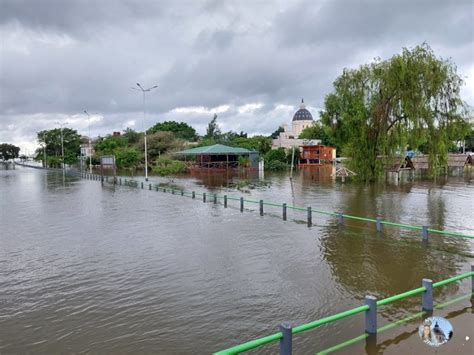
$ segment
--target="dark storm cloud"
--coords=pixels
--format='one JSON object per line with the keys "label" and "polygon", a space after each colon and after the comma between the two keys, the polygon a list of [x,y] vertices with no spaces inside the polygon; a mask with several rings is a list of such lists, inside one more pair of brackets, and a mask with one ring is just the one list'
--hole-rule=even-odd
{"label": "dark storm cloud", "polygon": [[395,42],[422,38],[427,41],[443,41],[451,45],[460,45],[473,40],[473,4],[471,0],[450,1],[434,0],[387,0],[383,1],[373,0],[349,0],[345,1],[331,1],[321,2],[319,6],[312,6],[313,1],[304,1],[291,8],[287,13],[280,14],[275,22],[277,27],[280,31],[280,41],[286,45],[316,45],[329,42],[335,44],[342,43],[352,46],[375,44],[381,41]]}
{"label": "dark storm cloud", "polygon": [[[81,112],[85,109],[100,114],[92,124],[92,135],[104,134],[130,126],[142,130],[141,95],[129,88],[139,82],[146,86],[158,84],[159,88],[148,95],[148,125],[167,119],[185,120],[202,131],[214,111],[219,111],[219,121],[223,129],[243,130],[252,133],[268,133],[284,122],[288,122],[301,97],[313,108],[313,116],[317,116],[316,107],[321,106],[334,80],[345,67],[355,67],[376,57],[388,58],[405,47],[412,47],[427,40],[438,56],[450,57],[458,64],[460,73],[474,77],[473,10],[471,1],[294,1],[267,2],[195,1],[190,0],[172,1],[0,0],[0,28],[1,42],[0,67],[0,141],[33,142],[36,130],[53,127],[56,120],[66,120],[83,133],[87,133],[87,124]],[[474,83],[469,76],[462,96],[472,104]]]}
{"label": "dark storm cloud", "polygon": [[84,0],[1,0],[0,24],[15,23],[37,30],[59,32],[81,37],[86,36],[92,36],[96,30],[102,27],[115,27],[128,26],[135,20],[156,18],[163,15],[166,11],[166,4],[153,1],[118,1],[106,0],[102,1]]}

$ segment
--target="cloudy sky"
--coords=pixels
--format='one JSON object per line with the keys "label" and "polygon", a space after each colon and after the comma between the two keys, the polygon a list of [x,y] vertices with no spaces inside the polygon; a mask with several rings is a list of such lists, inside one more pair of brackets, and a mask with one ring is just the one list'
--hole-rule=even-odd
{"label": "cloudy sky", "polygon": [[24,151],[32,152],[36,146],[36,131],[57,127],[57,122],[63,122],[83,134],[88,135],[88,122],[83,110],[91,112],[91,132],[94,137],[130,127],[139,130],[143,130],[142,98],[140,92],[130,89],[138,82],[147,87],[158,85],[147,97],[148,116],[145,125],[150,126],[157,121],[178,120],[187,122],[203,133],[214,112],[218,114],[218,122],[223,130],[245,131],[252,134],[273,132],[281,123],[289,122],[302,97],[315,117],[335,79],[345,67],[352,68],[378,57],[385,59],[401,51],[402,47],[411,47],[426,41],[440,57],[453,59],[465,81],[462,96],[470,105],[474,105],[474,0],[386,0],[382,1],[336,0],[283,1],[163,0],[0,0],[0,141],[20,145]]}

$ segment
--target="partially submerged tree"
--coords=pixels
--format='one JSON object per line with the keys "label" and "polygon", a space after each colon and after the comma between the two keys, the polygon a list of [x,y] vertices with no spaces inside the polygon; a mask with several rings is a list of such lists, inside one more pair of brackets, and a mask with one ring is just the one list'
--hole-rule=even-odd
{"label": "partially submerged tree", "polygon": [[132,147],[122,147],[124,148],[119,148],[115,150],[114,151],[115,158],[117,167],[120,168],[128,169],[136,167],[139,161],[139,154],[138,150]]}
{"label": "partially submerged tree", "polygon": [[186,166],[184,162],[163,157],[162,157],[157,160],[156,164],[153,168],[153,172],[154,172],[161,176],[171,176],[179,174],[184,172],[186,168]]}
{"label": "partially submerged tree", "polygon": [[6,143],[2,143],[1,145],[0,143],[0,160],[5,161],[18,158],[20,150],[20,148],[14,145]]}
{"label": "partially submerged tree", "polygon": [[352,158],[350,164],[363,180],[374,180],[383,173],[383,161],[404,153],[407,146],[416,147],[426,141],[431,173],[436,175],[440,168],[446,166],[448,146],[451,141],[461,139],[468,129],[466,104],[461,100],[460,91],[462,80],[458,74],[455,64],[450,61],[437,58],[427,43],[412,49],[407,49],[385,61],[377,60],[373,63],[351,70],[345,69],[343,73],[334,83],[334,92],[325,97],[325,110],[321,114],[323,123],[331,128],[331,133],[336,143],[342,147],[344,154]]}
{"label": "partially submerged tree", "polygon": [[[47,161],[52,157],[62,157],[61,136],[61,129],[59,128],[48,130],[44,130],[37,133],[38,142],[44,147],[37,149],[37,159],[42,160],[44,156],[43,148],[46,150]],[[81,137],[76,130],[69,128],[63,128],[62,131],[64,151],[64,162],[67,164],[73,164],[75,163],[80,152]],[[53,158],[50,162],[55,162],[58,160]]]}

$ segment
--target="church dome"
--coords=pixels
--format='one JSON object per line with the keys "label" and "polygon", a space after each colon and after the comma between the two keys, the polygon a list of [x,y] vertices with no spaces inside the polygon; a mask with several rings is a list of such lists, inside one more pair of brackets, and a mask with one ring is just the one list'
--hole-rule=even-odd
{"label": "church dome", "polygon": [[297,111],[296,112],[293,117],[293,121],[313,121],[313,118],[311,114],[305,107],[304,100],[302,99],[300,107],[301,108]]}

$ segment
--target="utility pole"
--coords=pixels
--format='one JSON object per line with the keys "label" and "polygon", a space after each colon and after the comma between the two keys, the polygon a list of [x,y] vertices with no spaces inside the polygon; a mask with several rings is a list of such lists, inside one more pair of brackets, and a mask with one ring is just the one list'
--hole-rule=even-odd
{"label": "utility pole", "polygon": [[40,146],[43,148],[43,167],[46,168],[47,168],[46,157],[46,143],[44,143]]}
{"label": "utility pole", "polygon": [[88,145],[89,163],[89,173],[92,174],[92,156],[91,144],[91,140],[90,121],[90,114],[86,111],[88,110],[84,110],[84,112],[88,117]]}
{"label": "utility pole", "polygon": [[62,164],[63,172],[65,169],[64,150],[64,146],[63,131],[63,127],[67,124],[65,123],[56,122],[60,127],[61,146],[62,161]]}
{"label": "utility pole", "polygon": [[144,138],[145,160],[145,180],[148,181],[148,165],[147,146],[147,139],[146,118],[146,92],[149,92],[159,86],[156,85],[147,89],[145,89],[139,84],[141,83],[136,83],[139,89],[133,88],[132,89],[141,91],[143,95],[143,120]]}

